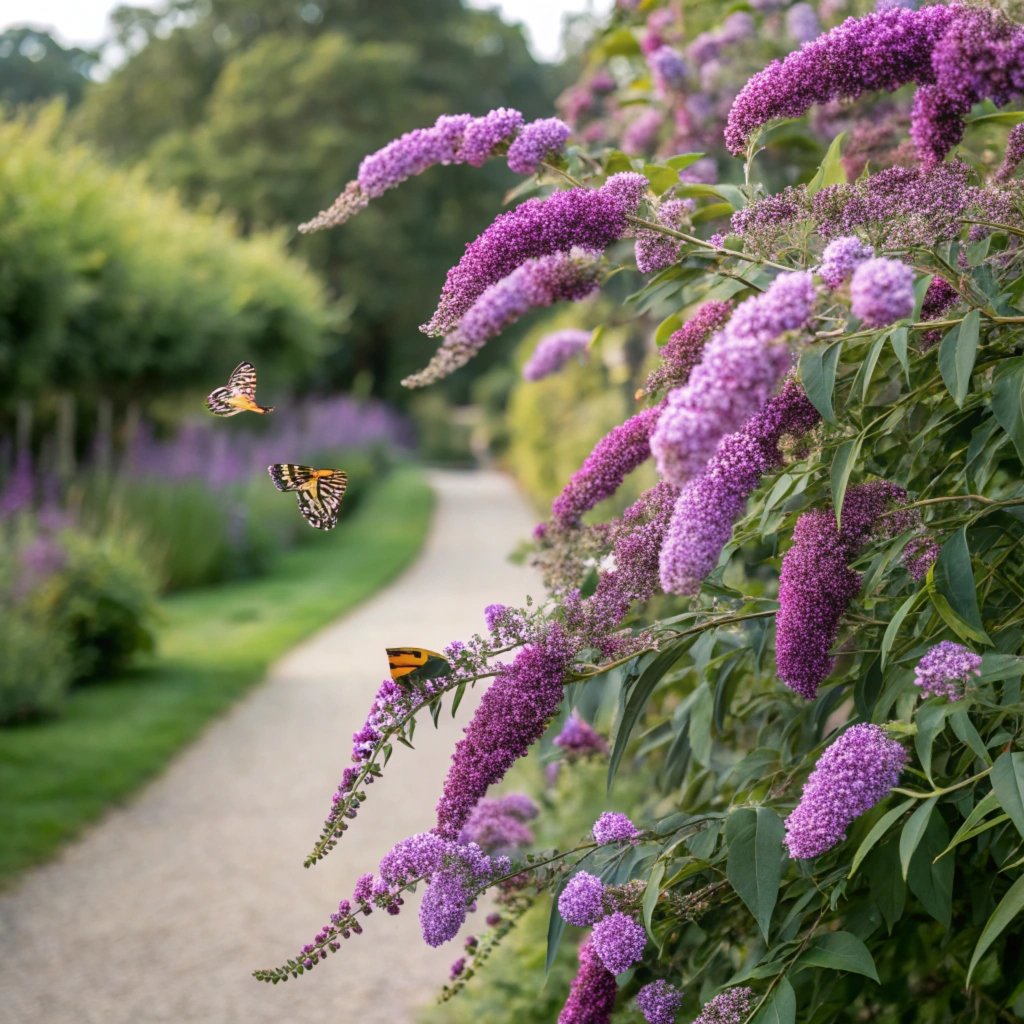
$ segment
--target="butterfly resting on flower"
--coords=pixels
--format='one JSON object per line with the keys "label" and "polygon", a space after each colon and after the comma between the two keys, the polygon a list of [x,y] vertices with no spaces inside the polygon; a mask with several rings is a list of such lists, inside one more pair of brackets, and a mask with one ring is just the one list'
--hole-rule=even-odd
{"label": "butterfly resting on flower", "polygon": [[441,654],[425,648],[405,647],[387,648],[387,653],[391,678],[405,687],[410,682],[419,682],[447,675],[451,673],[451,665]]}
{"label": "butterfly resting on flower", "polygon": [[274,411],[274,406],[264,407],[255,401],[257,382],[255,367],[251,363],[243,361],[232,372],[226,386],[217,388],[207,396],[206,402],[208,410],[217,416],[230,417],[244,411],[249,411],[264,415]]}
{"label": "butterfly resting on flower", "polygon": [[311,467],[292,464],[273,464],[268,467],[268,472],[278,491],[295,492],[300,512],[310,525],[320,530],[332,530],[337,524],[340,507],[347,488],[348,477],[345,472],[332,469],[316,469]]}

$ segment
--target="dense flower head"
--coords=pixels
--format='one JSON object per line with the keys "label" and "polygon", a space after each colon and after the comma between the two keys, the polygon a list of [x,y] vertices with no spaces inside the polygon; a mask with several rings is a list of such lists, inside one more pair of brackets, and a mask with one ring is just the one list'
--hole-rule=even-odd
{"label": "dense flower head", "polygon": [[803,327],[811,316],[816,296],[810,272],[795,272],[780,274],[764,293],[740,303],[724,329],[710,340],[703,351],[701,362],[693,369],[686,384],[669,393],[667,405],[651,438],[651,447],[662,477],[677,486],[702,471],[723,437],[735,431],[762,407],[793,362],[789,348],[778,340],[786,332]]}
{"label": "dense flower head", "polygon": [[474,808],[490,786],[497,782],[540,736],[561,702],[564,672],[575,653],[574,644],[558,625],[552,627],[545,638],[520,650],[513,662],[501,666],[496,677],[485,693],[454,752],[437,809],[437,834],[449,838],[456,838],[465,826]]}
{"label": "dense flower head", "polygon": [[792,545],[783,557],[779,583],[779,610],[776,617],[776,655],[778,674],[787,687],[809,700],[815,698],[819,686],[833,669],[831,649],[837,637],[841,620],[850,602],[860,590],[861,575],[847,567],[890,506],[906,500],[906,493],[896,485],[880,481],[853,487],[846,493],[842,513],[842,529],[837,528],[833,509],[813,509],[799,516],[794,529]]}
{"label": "dense flower head", "polygon": [[465,126],[456,159],[475,167],[481,167],[500,145],[508,141],[516,135],[523,124],[523,116],[519,111],[509,108],[496,108],[483,117],[473,119]]}
{"label": "dense flower head", "polygon": [[510,146],[507,155],[508,166],[515,173],[527,175],[535,173],[543,162],[562,151],[570,133],[570,129],[562,120],[553,117],[532,121],[525,125]]}
{"label": "dense flower head", "polygon": [[533,842],[534,836],[532,831],[525,823],[537,817],[538,809],[527,795],[515,793],[496,798],[482,798],[472,811],[460,836],[460,843],[475,843],[488,853],[526,846]]}
{"label": "dense flower head", "polygon": [[803,788],[799,804],[787,818],[784,842],[792,859],[806,859],[816,857],[829,850],[845,838],[847,829],[852,822],[888,795],[898,782],[907,760],[907,752],[899,742],[888,737],[881,727],[871,724],[860,724],[849,728],[824,751]]}
{"label": "dense flower head", "polygon": [[591,939],[595,951],[606,969],[614,975],[622,973],[642,958],[647,941],[646,931],[635,919],[624,913],[618,911],[599,920],[593,927]]}
{"label": "dense flower head", "polygon": [[855,269],[851,283],[851,309],[869,327],[883,327],[909,316],[913,310],[915,300],[914,289],[914,276],[912,268],[899,260],[882,257],[877,257],[863,262]]}
{"label": "dense flower head", "polygon": [[590,754],[603,754],[608,752],[608,742],[586,721],[574,710],[566,720],[561,730],[552,742],[570,757],[580,757]]}
{"label": "dense flower head", "polygon": [[640,174],[625,172],[611,176],[599,189],[575,188],[555,193],[545,199],[531,199],[501,215],[467,247],[462,259],[449,271],[436,313],[422,329],[430,335],[448,334],[488,288],[509,275],[528,260],[567,252],[575,247],[592,251],[602,251],[626,233],[628,216],[638,207],[647,189],[647,180]]}
{"label": "dense flower head", "polygon": [[383,857],[379,866],[379,873],[382,880],[393,886],[400,886],[416,878],[433,874],[439,870],[450,847],[449,843],[433,833],[416,834],[398,842]]}
{"label": "dense flower head", "polygon": [[791,380],[738,431],[724,438],[702,473],[688,482],[681,491],[659,557],[661,586],[667,593],[694,594],[715,566],[750,495],[760,483],[762,476],[783,464],[778,444],[786,435],[801,436],[820,421],[820,416],[799,384]]}
{"label": "dense flower head", "polygon": [[859,265],[875,256],[872,247],[855,236],[840,236],[829,243],[823,252],[818,272],[825,284],[831,289],[837,289],[850,278]]}
{"label": "dense flower head", "polygon": [[605,914],[605,903],[604,886],[600,878],[586,871],[579,871],[569,880],[559,896],[558,907],[561,917],[569,924],[579,927],[588,927],[600,919]]}
{"label": "dense flower head", "polygon": [[592,332],[580,329],[570,328],[553,332],[541,338],[530,358],[523,368],[522,375],[525,380],[536,381],[547,377],[559,371],[576,356],[581,356],[585,354],[591,338]]}
{"label": "dense flower head", "polygon": [[952,641],[943,641],[929,649],[916,665],[914,682],[926,696],[943,696],[950,700],[958,700],[963,694],[964,686],[980,675],[982,659],[968,648]]}
{"label": "dense flower head", "polygon": [[753,991],[747,987],[739,987],[725,991],[706,1003],[694,1024],[743,1024],[749,1014],[753,998]]}
{"label": "dense flower head", "polygon": [[814,105],[837,99],[848,99],[870,91],[892,91],[909,82],[924,83],[933,81],[932,54],[938,41],[963,7],[937,5],[917,11],[894,9],[850,19],[779,61],[775,61],[751,78],[737,96],[730,111],[725,136],[729,150],[737,155],[743,152],[750,136],[756,129],[774,119],[799,117]]}
{"label": "dense flower head", "polygon": [[647,59],[656,81],[662,89],[669,90],[676,89],[685,83],[689,70],[686,62],[678,50],[668,45],[661,45],[649,54]]}
{"label": "dense flower head", "polygon": [[650,440],[662,411],[663,404],[640,411],[612,430],[599,441],[578,470],[574,473],[552,505],[552,517],[562,525],[575,525],[582,516],[600,502],[616,493],[626,476],[648,459],[651,453]]}
{"label": "dense flower head", "polygon": [[593,940],[589,938],[580,945],[578,952],[579,966],[571,984],[570,993],[566,1002],[558,1017],[558,1024],[609,1024],[617,992],[617,987],[614,975],[606,969],[593,947]]}
{"label": "dense flower head", "polygon": [[568,252],[528,259],[505,277],[485,289],[465,313],[460,323],[445,338],[426,368],[402,380],[403,386],[411,388],[423,387],[443,379],[472,359],[486,342],[533,309],[548,307],[558,301],[578,301],[590,295],[600,287],[598,253],[575,249]]}
{"label": "dense flower head", "polygon": [[[637,233],[635,256],[638,270],[643,273],[657,272],[671,266],[677,262],[681,253],[683,241],[650,229],[640,228]],[[665,227],[678,230],[686,224],[695,207],[692,199],[669,199],[661,203],[656,212],[656,220]]]}
{"label": "dense flower head", "polygon": [[603,812],[596,821],[593,827],[592,832],[595,842],[600,845],[616,842],[631,841],[640,835],[639,831],[626,814],[618,812]]}
{"label": "dense flower head", "polygon": [[786,9],[786,29],[789,36],[799,43],[809,42],[820,34],[821,26],[814,8],[808,2],[799,2]]}
{"label": "dense flower head", "polygon": [[464,922],[479,890],[507,871],[509,864],[507,858],[492,858],[484,853],[476,843],[444,841],[444,853],[441,865],[431,874],[420,905],[419,917],[423,939],[433,948],[453,939]]}
{"label": "dense flower head", "polygon": [[1017,167],[1024,159],[1024,123],[1014,125],[1009,134],[1007,144],[1002,163],[994,175],[994,181],[1006,181],[1012,178]]}
{"label": "dense flower head", "polygon": [[643,389],[646,394],[666,386],[674,387],[685,383],[694,367],[699,364],[705,344],[712,334],[723,327],[731,314],[733,307],[730,302],[710,301],[701,305],[682,327],[671,334],[661,351],[661,362],[648,376]]}
{"label": "dense flower head", "polygon": [[915,582],[919,582],[925,578],[928,572],[937,559],[940,552],[940,547],[934,538],[926,534],[919,534],[909,539],[902,553],[901,560],[908,573]]}
{"label": "dense flower head", "polygon": [[659,979],[642,987],[636,997],[636,1005],[643,1015],[647,1024],[674,1024],[682,1001],[682,993],[663,979]]}

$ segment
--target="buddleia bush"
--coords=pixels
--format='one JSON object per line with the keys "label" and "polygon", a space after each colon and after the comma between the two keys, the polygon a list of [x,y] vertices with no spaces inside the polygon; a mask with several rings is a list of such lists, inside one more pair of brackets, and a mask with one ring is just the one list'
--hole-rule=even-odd
{"label": "buddleia bush", "polygon": [[[482,631],[445,648],[446,670],[388,679],[379,688],[305,864],[312,868],[338,846],[358,857],[358,811],[399,745],[477,682],[486,688],[453,754],[431,829],[399,842],[289,958],[255,976],[274,983],[304,976],[401,911],[417,889],[423,938],[433,946],[453,940],[485,892],[497,903],[454,964],[444,1000],[509,985],[516,999],[544,984],[536,949],[489,978],[491,953],[525,915],[547,908],[546,965],[575,945],[578,969],[560,999],[559,1024],[622,1020],[723,1022],[1012,1020],[1024,1017],[1024,745],[1022,741],[1024,338],[1024,197],[1021,182],[1024,27],[994,9],[956,4],[887,9],[838,23],[838,13],[760,3],[688,38],[676,7],[622,2],[593,48],[585,98],[570,103],[577,135],[503,111],[445,118],[374,153],[310,230],[340,226],[384,192],[435,165],[503,157],[525,179],[513,206],[465,248],[423,330],[440,338],[438,352],[405,384],[421,388],[460,370],[491,339],[533,311],[622,291],[613,316],[645,325],[661,345],[629,415],[602,437],[567,480],[531,541],[546,591],[521,608],[487,606]],[[573,827],[544,849],[491,790],[537,743],[547,763],[588,759],[605,765],[610,797],[588,833]],[[658,478],[619,515],[592,517],[645,464]],[[776,63],[763,58],[786,34],[804,44]],[[568,794],[555,790],[540,813],[558,821]]]}

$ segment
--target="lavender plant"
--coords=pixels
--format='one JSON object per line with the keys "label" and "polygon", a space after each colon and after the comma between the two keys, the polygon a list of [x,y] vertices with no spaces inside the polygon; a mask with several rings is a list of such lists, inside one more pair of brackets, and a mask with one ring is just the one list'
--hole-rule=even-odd
{"label": "lavender plant", "polygon": [[[550,906],[546,964],[558,961],[560,944],[579,939],[576,976],[561,996],[561,1024],[604,1024],[640,1011],[649,1022],[1005,1021],[1024,1018],[1024,732],[1024,555],[1024,355],[1024,196],[1018,175],[1021,113],[1006,106],[1022,94],[1022,27],[998,10],[942,3],[915,10],[896,4],[837,25],[842,8],[762,1],[690,36],[675,3],[620,4],[594,45],[586,85],[566,95],[562,112],[576,139],[545,121],[532,134],[507,110],[479,119],[479,145],[468,146],[470,120],[454,118],[386,147],[388,188],[428,165],[456,160],[449,128],[475,162],[506,151],[540,193],[498,216],[450,271],[426,333],[444,337],[419,386],[453,370],[526,311],[606,291],[611,309],[659,341],[634,379],[636,405],[611,432],[602,432],[535,532],[531,548],[547,592],[524,608],[488,607],[483,632],[448,646],[449,674],[426,682],[381,684],[306,864],[312,868],[347,836],[373,782],[423,719],[479,683],[487,687],[453,754],[431,831],[399,842],[311,940],[258,978],[276,983],[308,972],[370,926],[367,915],[399,913],[418,885],[424,941],[450,941],[485,892],[501,909],[468,939],[445,991],[501,1020],[508,991],[539,990],[544,978],[518,965],[502,974],[488,1005],[488,973],[500,971],[497,948],[537,904]],[[609,785],[637,794],[627,811],[601,812],[589,834],[562,834],[556,849],[531,850],[530,833],[556,822],[573,792],[560,782],[535,820],[488,795],[539,741],[572,760],[607,759]],[[683,148],[713,124],[725,89],[762,31],[804,44],[734,87],[712,165]],[[908,145],[883,148],[849,180],[843,148],[860,123],[892,111]],[[618,516],[602,519],[595,510],[649,460],[661,478]],[[647,124],[654,125],[637,158],[603,143]],[[773,123],[810,115],[813,131]],[[799,179],[812,144],[821,162]],[[379,188],[360,176],[358,198]]]}

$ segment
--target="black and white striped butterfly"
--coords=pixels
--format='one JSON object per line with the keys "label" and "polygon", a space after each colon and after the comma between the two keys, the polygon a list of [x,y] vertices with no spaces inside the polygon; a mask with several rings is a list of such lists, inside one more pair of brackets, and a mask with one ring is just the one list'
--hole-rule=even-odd
{"label": "black and white striped butterfly", "polygon": [[230,417],[244,411],[249,411],[264,415],[274,411],[274,406],[264,407],[255,401],[257,381],[255,367],[251,363],[243,361],[232,372],[226,386],[217,388],[207,396],[206,403],[208,410],[217,416]]}
{"label": "black and white striped butterfly", "polygon": [[279,491],[295,493],[301,514],[312,527],[323,530],[332,530],[337,524],[340,508],[349,481],[346,472],[332,469],[316,469],[311,467],[292,464],[273,464],[268,467],[268,472],[275,486]]}

